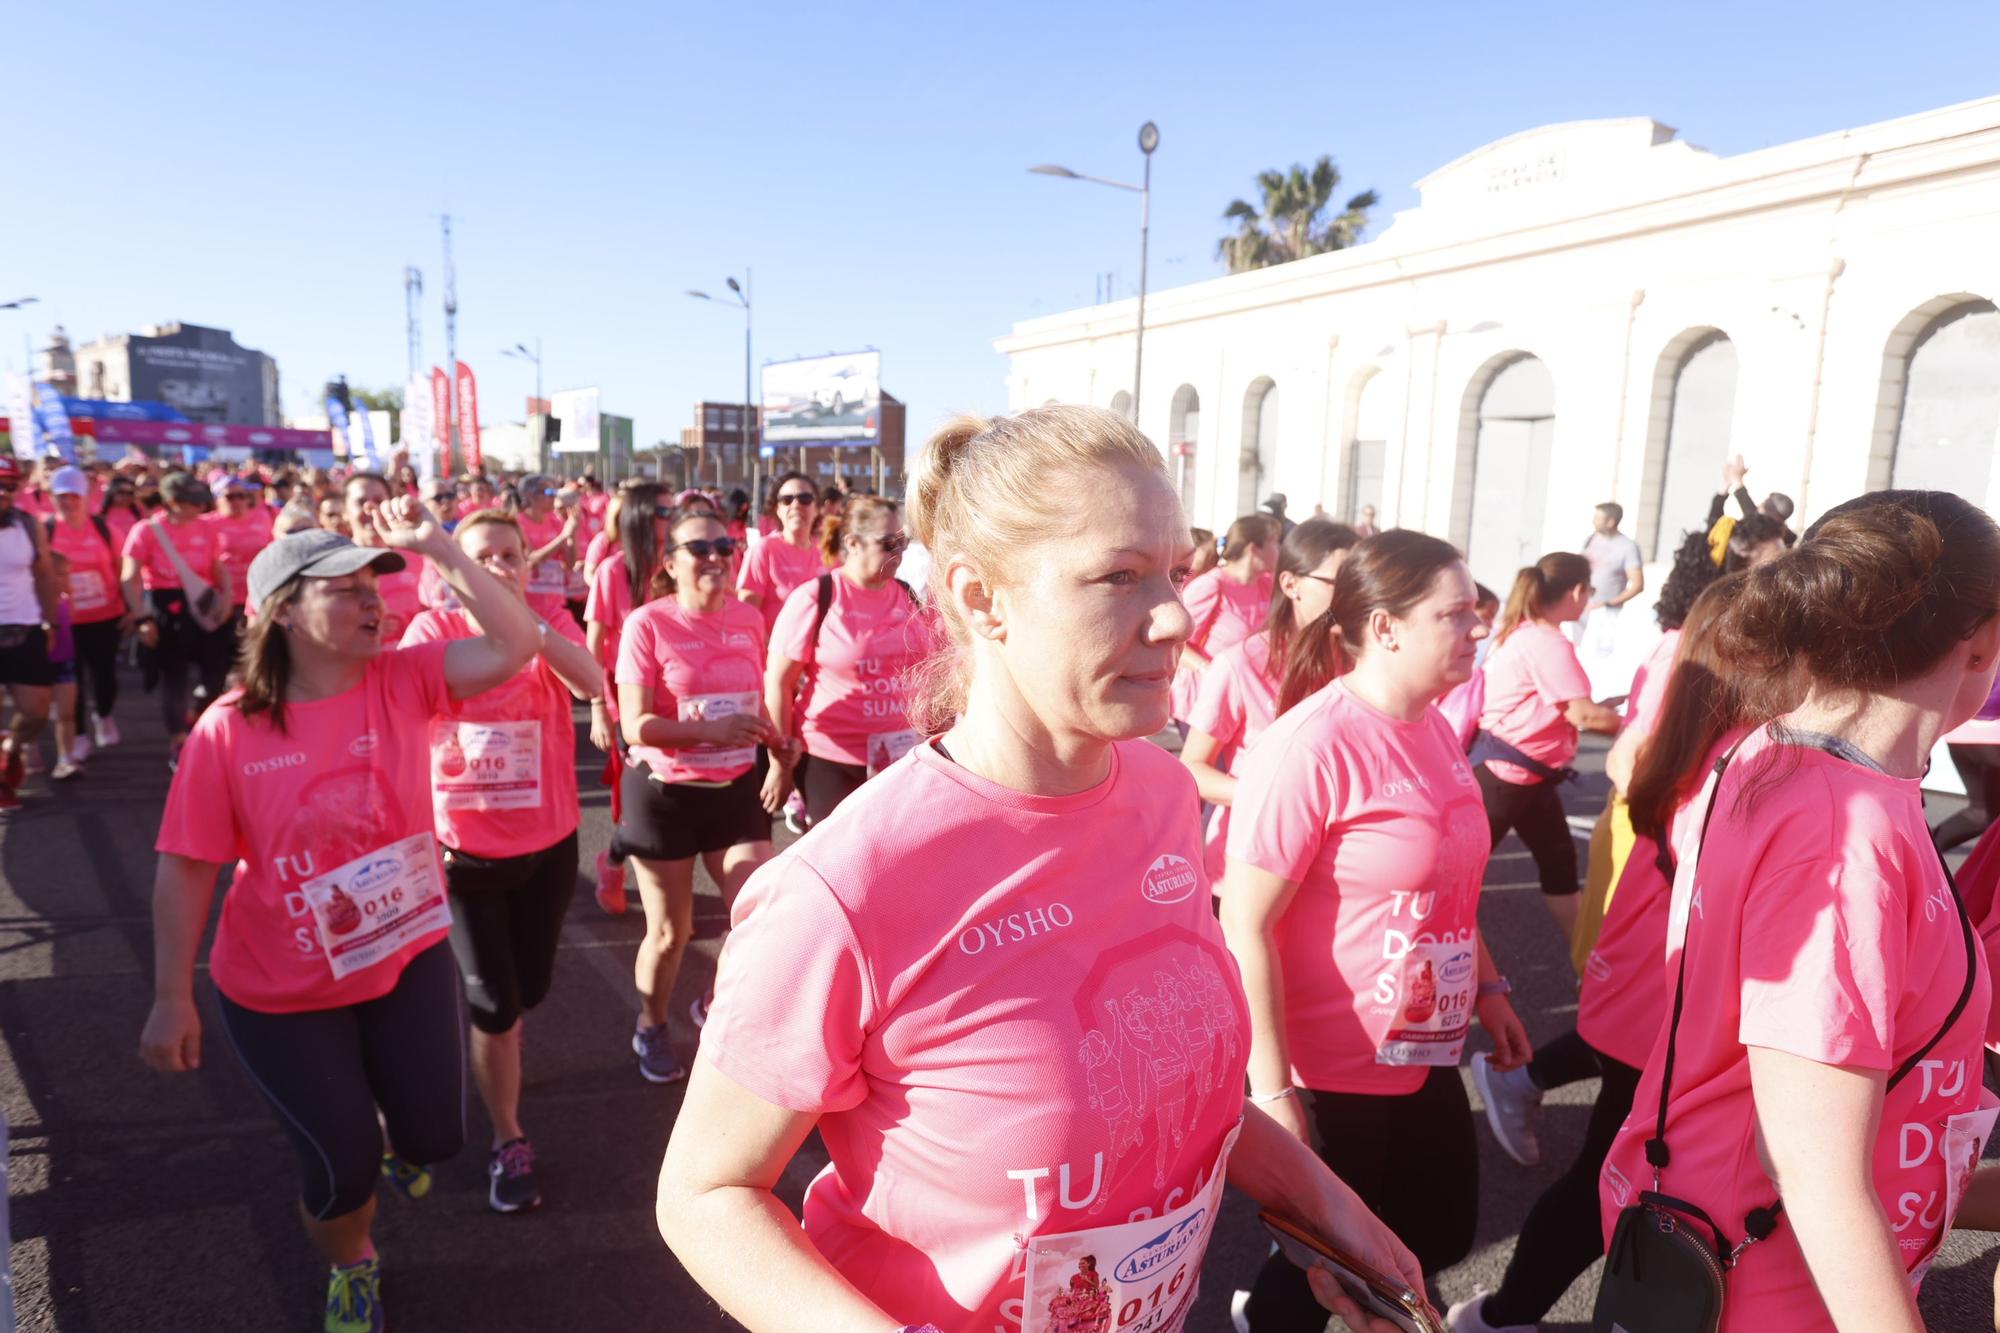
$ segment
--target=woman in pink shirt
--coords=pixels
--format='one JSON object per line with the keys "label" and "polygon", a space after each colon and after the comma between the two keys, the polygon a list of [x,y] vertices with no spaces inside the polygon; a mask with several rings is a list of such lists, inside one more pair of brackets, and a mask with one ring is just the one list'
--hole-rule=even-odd
{"label": "woman in pink shirt", "polygon": [[[118,651],[122,635],[134,625],[143,600],[127,601],[127,592],[120,578],[120,557],[115,535],[102,517],[88,513],[85,480],[81,470],[68,467],[57,472],[50,485],[58,513],[46,525],[51,550],[68,558],[68,587],[78,686],[74,720],[81,750],[87,746],[86,736],[98,746],[116,745],[120,739],[113,716],[118,693]],[[86,725],[86,713],[94,701],[96,712],[95,734]],[[81,762],[83,755],[72,753],[71,762]]]}
{"label": "woman in pink shirt", "polygon": [[[540,1205],[532,1147],[519,1121],[523,1015],[545,999],[552,979],[561,926],[577,879],[579,815],[571,698],[598,700],[606,675],[584,645],[582,630],[567,616],[539,620],[540,650],[512,679],[474,699],[452,704],[429,720],[430,786],[451,911],[451,940],[471,1013],[470,1066],[493,1130],[488,1165],[490,1207],[514,1213]],[[515,596],[525,599],[526,545],[517,523],[502,511],[481,511],[457,525],[455,544]],[[469,610],[424,610],[404,633],[403,646],[476,638],[483,628]]]}
{"label": "woman in pink shirt", "polygon": [[[1051,1333],[1082,1299],[1124,1328],[1183,1329],[1225,1180],[1410,1283],[1422,1280],[1405,1250],[1308,1151],[1242,1095],[1246,1032],[1240,990],[1204,893],[1192,779],[1146,739],[1168,720],[1173,662],[1191,627],[1178,595],[1191,555],[1186,524],[1156,448],[1115,413],[1053,406],[994,421],[961,417],[928,442],[910,480],[912,527],[935,559],[932,588],[950,645],[931,671],[920,714],[932,736],[752,879],[738,903],[709,1021],[661,1174],[657,1218],[679,1260],[737,1321],[758,1333],[791,1333],[807,1309],[817,1330]],[[807,1191],[802,1230],[771,1189],[815,1127],[833,1160]],[[1323,1281],[1316,1292],[1356,1328],[1385,1333]]]}
{"label": "woman in pink shirt", "polygon": [[1262,629],[1215,655],[1202,677],[1180,753],[1181,762],[1191,771],[1203,801],[1218,808],[1208,822],[1208,867],[1219,888],[1229,816],[1236,782],[1231,770],[1240,753],[1255,741],[1275,717],[1277,693],[1287,650],[1298,631],[1318,618],[1330,603],[1335,576],[1348,550],[1359,540],[1351,528],[1319,517],[1296,525],[1280,544],[1276,570],[1276,590]]}
{"label": "woman in pink shirt", "polygon": [[826,567],[816,535],[818,492],[805,474],[794,471],[779,477],[774,500],[780,528],[750,549],[743,559],[736,580],[737,594],[744,602],[759,609],[768,635],[787,597],[797,587],[817,577]]}
{"label": "woman in pink shirt", "polygon": [[1580,911],[1576,851],[1559,792],[1578,747],[1580,729],[1615,734],[1620,723],[1616,711],[1592,701],[1588,677],[1561,626],[1579,619],[1590,599],[1592,576],[1588,560],[1574,553],[1556,552],[1519,571],[1503,612],[1496,643],[1485,662],[1485,699],[1471,753],[1495,847],[1510,830],[1518,833],[1537,864],[1544,899],[1568,943],[1574,935]]}
{"label": "woman in pink shirt", "polygon": [[672,1049],[667,1019],[673,988],[691,931],[695,861],[699,857],[728,904],[753,869],[771,857],[770,815],[760,797],[769,757],[766,749],[779,740],[762,707],[765,647],[764,621],[755,608],[730,597],[728,572],[735,545],[713,514],[675,512],[666,522],[665,594],[629,613],[622,628],[616,668],[621,732],[630,752],[622,780],[622,811],[611,854],[629,862],[638,886],[647,926],[634,967],[642,1009],[632,1041],[644,1078],[660,1083],[679,1081],[688,1073]]}
{"label": "woman in pink shirt", "polygon": [[1173,717],[1185,738],[1201,680],[1215,654],[1248,638],[1266,621],[1273,595],[1272,572],[1278,558],[1278,524],[1265,515],[1249,515],[1236,519],[1227,531],[1219,564],[1207,573],[1190,579],[1182,594],[1193,625],[1193,634],[1182,650],[1173,686]]}
{"label": "woman in pink shirt", "polygon": [[529,545],[527,587],[528,605],[547,620],[567,612],[568,568],[574,562],[581,512],[575,503],[557,505],[560,489],[552,477],[532,476],[523,479],[518,489],[523,503],[517,519]]}
{"label": "woman in pink shirt", "polygon": [[[343,526],[337,530],[351,536],[357,544],[367,548],[380,542],[372,516],[392,501],[387,482],[381,474],[365,471],[351,472],[342,487]],[[384,606],[383,641],[398,644],[408,625],[423,608],[422,592],[423,572],[420,558],[413,557],[408,565],[378,577],[376,591]]]}
{"label": "woman in pink shirt", "polygon": [[1660,1225],[1628,1211],[1646,1190],[1672,1196],[1678,1224],[1727,1255],[1721,1330],[1919,1332],[1916,1290],[1952,1221],[2000,1105],[1981,1085],[1981,1049],[1992,992],[1983,950],[1925,826],[1920,780],[1937,739],[1978,712],[2000,665],[2000,529],[1979,509],[1949,492],[1881,491],[1842,504],[1818,521],[1792,551],[1751,572],[1722,615],[1720,654],[1730,670],[1760,681],[1797,680],[1803,701],[1747,737],[1708,783],[1681,842],[1667,941],[1679,950],[1669,1014],[1600,1178],[1609,1256],[1605,1292],[1615,1300],[1635,1279],[1618,1227]]}
{"label": "woman in pink shirt", "polygon": [[[143,600],[149,610],[137,622],[141,642],[155,650],[161,679],[159,694],[162,720],[170,741],[169,766],[176,764],[194,717],[224,690],[235,647],[235,633],[230,623],[206,630],[195,620],[178,567],[167,549],[169,545],[195,575],[233,601],[229,574],[218,547],[215,530],[202,520],[213,500],[207,487],[188,472],[173,472],[161,481],[164,511],[132,529],[124,546],[121,575],[131,601]],[[192,669],[203,689],[197,700],[190,689],[189,674]]]}
{"label": "woman in pink shirt", "polygon": [[[196,962],[219,870],[234,864],[207,968],[231,1043],[298,1150],[306,1230],[332,1265],[324,1327],[346,1333],[383,1328],[371,1227],[379,1175],[414,1195],[429,1189],[428,1164],[453,1155],[463,1143],[463,1043],[456,972],[445,941],[449,916],[432,823],[427,726],[441,710],[510,680],[536,650],[536,625],[521,602],[463,554],[413,496],[373,513],[379,547],[363,548],[323,530],[292,534],[268,546],[250,566],[250,594],[260,609],[246,637],[242,685],[206,711],[186,745],[161,824],[154,901],[155,999],[139,1043],[146,1063],[165,1073],[200,1067],[202,1028],[194,992]],[[406,551],[438,562],[485,636],[385,651],[375,569],[399,567]]]}
{"label": "woman in pink shirt", "polygon": [[121,473],[113,476],[105,491],[100,514],[111,531],[117,551],[121,552],[131,529],[145,517],[138,499],[138,486],[132,478]]}
{"label": "woman in pink shirt", "polygon": [[[1302,632],[1287,656],[1278,717],[1246,757],[1235,793],[1221,922],[1243,975],[1250,1016],[1249,1095],[1303,1143],[1318,1129],[1321,1156],[1409,1245],[1425,1273],[1435,1274],[1468,1254],[1477,1224],[1478,1162],[1470,1106],[1457,1069],[1474,1016],[1493,1039],[1501,1068],[1527,1060],[1529,1043],[1479,931],[1477,908],[1489,847],[1472,768],[1434,702],[1470,674],[1482,626],[1473,581],[1455,548],[1423,534],[1398,529],[1363,541],[1347,553],[1326,612]],[[1313,1302],[1298,1271],[1276,1255],[1261,1273],[1244,1312],[1253,1331],[1308,1327]]]}
{"label": "woman in pink shirt", "polygon": [[918,743],[909,712],[912,669],[929,655],[932,639],[911,589],[895,576],[906,538],[896,502],[862,495],[832,525],[833,541],[843,556],[841,564],[791,592],[774,626],[764,685],[765,706],[781,736],[800,740],[804,754],[789,746],[780,750],[764,787],[766,809],[779,810],[796,776],[811,823],[819,823],[860,786]]}

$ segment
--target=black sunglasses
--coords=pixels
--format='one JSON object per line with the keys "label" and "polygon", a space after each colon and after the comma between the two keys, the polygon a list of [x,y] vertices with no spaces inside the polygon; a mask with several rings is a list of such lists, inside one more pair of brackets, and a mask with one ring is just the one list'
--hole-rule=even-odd
{"label": "black sunglasses", "polygon": [[789,493],[781,493],[775,497],[775,503],[780,506],[795,504],[815,504],[817,500],[816,494],[804,492],[793,492]]}
{"label": "black sunglasses", "polygon": [[866,542],[874,542],[885,556],[898,554],[907,548],[909,538],[904,534],[896,533],[872,538],[860,538]]}
{"label": "black sunglasses", "polygon": [[713,556],[728,558],[736,552],[738,545],[735,539],[727,537],[712,539],[696,539],[672,544],[667,548],[669,552],[676,550],[686,550],[697,559],[707,559]]}

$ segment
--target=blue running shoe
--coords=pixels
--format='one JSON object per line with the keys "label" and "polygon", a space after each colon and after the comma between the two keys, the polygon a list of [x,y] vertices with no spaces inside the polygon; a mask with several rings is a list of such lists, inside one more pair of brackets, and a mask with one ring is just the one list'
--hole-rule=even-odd
{"label": "blue running shoe", "polygon": [[384,1153],[381,1160],[381,1174],[409,1199],[421,1199],[430,1191],[433,1178],[429,1168],[409,1162],[393,1153]]}
{"label": "blue running shoe", "polygon": [[658,1084],[668,1084],[684,1080],[688,1072],[673,1052],[667,1024],[663,1023],[655,1026],[640,1025],[633,1035],[632,1046],[639,1059],[641,1073],[648,1081]]}
{"label": "blue running shoe", "polygon": [[383,1333],[386,1327],[380,1294],[379,1259],[371,1257],[356,1264],[331,1268],[324,1324],[325,1333]]}

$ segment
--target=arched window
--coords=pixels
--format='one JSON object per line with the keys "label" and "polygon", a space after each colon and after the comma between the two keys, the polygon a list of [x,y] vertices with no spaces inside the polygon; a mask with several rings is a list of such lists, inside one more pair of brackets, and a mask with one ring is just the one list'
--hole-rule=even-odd
{"label": "arched window", "polygon": [[1541,359],[1523,352],[1510,352],[1488,362],[1469,384],[1461,410],[1461,441],[1454,495],[1453,539],[1465,551],[1474,577],[1498,589],[1510,585],[1515,571],[1544,553],[1546,508],[1555,420],[1553,380]]}
{"label": "arched window", "polygon": [[1341,491],[1340,514],[1343,521],[1353,524],[1361,521],[1363,508],[1372,508],[1379,527],[1388,440],[1394,427],[1394,391],[1378,368],[1370,367],[1357,387]]}
{"label": "arched window", "polygon": [[1683,532],[1701,526],[1725,462],[1731,456],[1738,364],[1734,343],[1720,330],[1705,328],[1686,331],[1668,344],[1657,364],[1637,527],[1634,538],[1650,559],[1670,558]]}
{"label": "arched window", "polygon": [[[1996,444],[2000,442],[2000,313],[1990,301],[1963,295],[1927,303],[1902,322],[1891,338],[1885,361],[1883,400],[1868,481],[1869,489],[1895,488],[1951,490],[1979,505],[1989,504]],[[1884,448],[1883,427],[1893,405],[1894,432]]]}
{"label": "arched window", "polygon": [[1259,377],[1246,391],[1238,471],[1237,516],[1256,511],[1263,491],[1274,475],[1277,452],[1279,399],[1277,385],[1268,377]]}
{"label": "arched window", "polygon": [[1168,437],[1169,466],[1184,509],[1190,514],[1194,512],[1197,498],[1198,448],[1200,409],[1199,397],[1192,385],[1183,384],[1176,390],[1171,403]]}
{"label": "arched window", "polygon": [[1119,390],[1113,396],[1110,407],[1112,411],[1129,421],[1134,420],[1132,395],[1127,391]]}

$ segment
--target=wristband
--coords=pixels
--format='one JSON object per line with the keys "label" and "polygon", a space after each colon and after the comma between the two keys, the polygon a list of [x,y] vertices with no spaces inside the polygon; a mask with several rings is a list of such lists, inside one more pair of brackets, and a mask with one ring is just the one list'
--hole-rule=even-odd
{"label": "wristband", "polygon": [[1510,982],[1505,976],[1489,981],[1480,983],[1477,988],[1476,998],[1482,999],[1494,996],[1510,996],[1514,990]]}
{"label": "wristband", "polygon": [[1296,1097],[1299,1091],[1295,1084],[1275,1093],[1265,1094],[1259,1094],[1253,1091],[1249,1095],[1249,1099],[1253,1104],[1262,1105],[1274,1103],[1289,1097]]}

